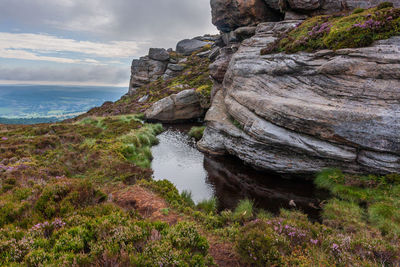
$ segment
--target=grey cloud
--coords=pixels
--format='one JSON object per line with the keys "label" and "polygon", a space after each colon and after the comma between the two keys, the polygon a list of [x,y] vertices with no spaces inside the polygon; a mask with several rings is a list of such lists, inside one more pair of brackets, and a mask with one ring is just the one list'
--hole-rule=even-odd
{"label": "grey cloud", "polygon": [[127,82],[129,78],[129,70],[123,67],[107,66],[76,66],[72,67],[68,67],[59,69],[44,67],[46,68],[29,68],[25,67],[9,68],[0,67],[0,80],[35,81],[62,82],[90,82],[108,84],[118,84]]}
{"label": "grey cloud", "polygon": [[[83,31],[87,37],[100,39],[104,41],[117,40],[149,41],[152,46],[172,47],[181,39],[195,36],[216,31],[211,22],[209,0],[87,0],[11,0],[0,0],[0,20],[7,21],[14,21],[31,28],[47,26],[46,32],[57,32],[57,28],[62,28],[74,31]],[[148,48],[143,46],[142,52]]]}

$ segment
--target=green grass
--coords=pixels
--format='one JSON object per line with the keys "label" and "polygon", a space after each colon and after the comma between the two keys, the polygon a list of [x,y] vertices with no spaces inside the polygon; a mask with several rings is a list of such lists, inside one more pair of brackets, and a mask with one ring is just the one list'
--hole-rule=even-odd
{"label": "green grass", "polygon": [[306,51],[310,52],[322,49],[330,49],[335,50],[345,48],[367,47],[377,40],[387,39],[393,36],[400,34],[400,9],[394,8],[388,4],[381,4],[379,7],[367,9],[356,9],[351,14],[343,15],[329,15],[319,16],[308,19],[291,31],[283,35],[274,43],[265,48],[261,52],[262,55],[278,52],[295,53],[299,51]]}
{"label": "green grass", "polygon": [[201,126],[199,127],[192,127],[189,132],[188,135],[193,138],[197,141],[198,141],[203,137],[204,131],[206,127],[205,126]]}
{"label": "green grass", "polygon": [[233,213],[233,217],[235,220],[244,221],[248,220],[253,217],[253,209],[254,211],[253,205],[254,205],[252,201],[248,199],[244,199],[239,202],[236,208]]}
{"label": "green grass", "polygon": [[197,208],[207,213],[215,213],[217,210],[217,199],[215,197],[199,202],[196,206]]}
{"label": "green grass", "polygon": [[[378,228],[383,234],[398,237],[400,237],[400,174],[392,174],[385,176],[376,176],[372,175],[364,176],[347,175],[337,170],[325,170],[317,176],[315,182],[318,187],[326,189],[332,192],[338,198],[342,201],[334,201],[329,203],[325,208],[324,216],[328,217],[327,219],[338,222],[342,221],[351,225],[351,220],[356,219],[358,225],[370,223],[374,227]],[[365,212],[368,216],[355,215]],[[365,211],[360,207],[366,207]],[[340,216],[336,213],[340,212]]]}
{"label": "green grass", "polygon": [[184,202],[185,202],[186,206],[193,207],[195,206],[195,204],[192,198],[192,192],[185,190],[183,190],[180,195]]}

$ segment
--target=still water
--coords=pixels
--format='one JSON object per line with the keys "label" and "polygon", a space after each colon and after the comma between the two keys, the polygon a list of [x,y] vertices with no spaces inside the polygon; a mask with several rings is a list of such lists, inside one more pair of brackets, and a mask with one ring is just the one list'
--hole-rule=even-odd
{"label": "still water", "polygon": [[216,196],[220,210],[227,209],[234,209],[240,200],[246,198],[253,200],[256,207],[276,213],[282,208],[291,208],[290,202],[295,203],[297,208],[301,209],[311,217],[318,218],[319,214],[319,203],[326,198],[326,193],[315,188],[311,179],[303,179],[313,177],[293,178],[283,177],[277,174],[259,171],[247,166],[241,161],[231,156],[213,157],[205,155],[196,149],[195,141],[188,137],[187,133],[192,125],[165,125],[167,130],[158,136],[160,143],[152,148],[153,159],[152,166],[154,173],[154,179],[159,180],[166,179],[172,182],[180,192],[184,190],[191,191],[193,200],[197,203],[202,200]]}

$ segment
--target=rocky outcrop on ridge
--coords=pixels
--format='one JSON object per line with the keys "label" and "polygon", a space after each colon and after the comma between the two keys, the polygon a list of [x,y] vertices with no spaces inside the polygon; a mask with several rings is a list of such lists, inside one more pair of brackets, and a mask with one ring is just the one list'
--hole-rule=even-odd
{"label": "rocky outcrop on ridge", "polygon": [[[184,62],[178,62],[178,60],[170,55],[171,53],[175,53],[172,49],[167,50],[163,48],[150,48],[148,55],[132,61],[131,71],[131,75],[128,95],[134,95],[138,88],[155,81],[160,78],[169,79],[178,76],[184,70]],[[176,49],[176,53],[184,56],[189,56],[194,52],[200,49],[206,45],[213,45],[221,36],[204,35],[206,36],[197,37],[180,41],[177,45]],[[204,55],[208,57],[208,54]]]}
{"label": "rocky outcrop on ridge", "polygon": [[220,53],[217,43],[222,43],[220,35],[206,35],[180,41],[176,47],[176,51],[157,48],[150,48],[148,56],[133,61],[132,68],[132,73],[129,92],[130,96],[138,106],[146,107],[145,114],[145,118],[150,121],[157,121],[167,123],[178,122],[200,118],[204,116],[206,110],[210,105],[210,95],[212,84],[209,74],[209,68],[210,62],[214,61]]}
{"label": "rocky outcrop on ridge", "polygon": [[[287,20],[279,22],[258,23],[254,36],[241,42],[237,52],[214,62],[211,66],[211,74],[215,80],[214,100],[206,116],[207,126],[203,138],[198,144],[199,148],[209,153],[218,154],[228,153],[236,156],[253,166],[282,173],[314,173],[328,167],[339,167],[349,173],[387,173],[400,171],[400,70],[400,36],[375,42],[371,47],[336,50],[324,50],[313,53],[279,54],[260,55],[260,50],[275,41],[279,34],[297,25],[299,21]],[[347,7],[352,5],[369,6],[371,1],[347,1]],[[240,41],[236,40],[221,50],[230,48]],[[312,4],[320,1],[305,1]],[[317,10],[323,10],[321,6]]]}

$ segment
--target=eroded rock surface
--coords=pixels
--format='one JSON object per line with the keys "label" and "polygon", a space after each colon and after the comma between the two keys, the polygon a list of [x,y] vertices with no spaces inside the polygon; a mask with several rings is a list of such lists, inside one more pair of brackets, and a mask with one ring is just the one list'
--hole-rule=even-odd
{"label": "eroded rock surface", "polygon": [[211,42],[203,41],[195,39],[186,39],[179,42],[178,43],[176,49],[177,52],[186,56],[188,56],[192,54],[194,52],[200,49],[206,45],[210,45],[212,44]]}
{"label": "eroded rock surface", "polygon": [[198,118],[203,116],[205,111],[201,106],[199,97],[194,89],[189,89],[180,92],[180,93],[171,95],[153,104],[145,113],[145,118],[150,121],[171,122],[183,121]]}
{"label": "eroded rock surface", "polygon": [[212,16],[212,20],[213,24],[217,26],[218,29],[224,32],[229,32],[243,26],[253,26],[261,22],[270,21],[276,21],[280,20],[281,14],[268,7],[264,0],[211,0]]}
{"label": "eroded rock surface", "polygon": [[400,89],[400,37],[379,41],[370,47],[332,51],[326,50],[314,53],[278,54],[260,55],[260,50],[275,39],[276,34],[296,25],[299,21],[284,21],[276,23],[263,23],[258,25],[255,36],[242,42],[238,52],[233,55],[225,76],[222,90],[216,93],[212,106],[206,116],[208,124],[205,134],[198,147],[211,153],[229,153],[235,155],[254,166],[283,173],[312,173],[328,167],[339,167],[348,172],[360,173],[362,172],[383,173],[400,171]]}

